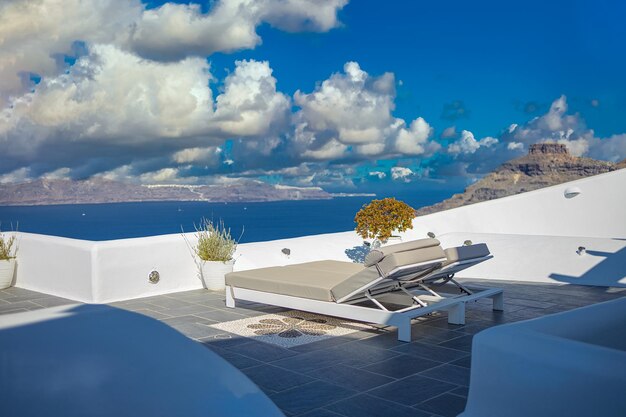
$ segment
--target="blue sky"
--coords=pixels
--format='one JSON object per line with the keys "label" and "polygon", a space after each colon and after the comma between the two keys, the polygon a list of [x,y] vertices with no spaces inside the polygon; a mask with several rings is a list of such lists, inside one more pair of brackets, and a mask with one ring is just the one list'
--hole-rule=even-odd
{"label": "blue sky", "polygon": [[[626,3],[615,0],[609,1],[463,1],[442,2],[363,0],[349,3],[339,14],[343,26],[323,34],[294,34],[282,32],[265,25],[259,29],[264,43],[255,49],[232,54],[219,54],[210,58],[218,69],[232,69],[234,59],[270,60],[281,90],[292,93],[299,89],[307,89],[340,69],[346,61],[356,61],[372,75],[392,71],[403,84],[398,90],[396,115],[408,119],[420,115],[440,130],[452,124],[470,130],[479,136],[498,134],[511,123],[522,123],[548,110],[551,102],[562,94],[566,94],[572,112],[581,112],[598,133],[605,136],[626,131]],[[462,100],[470,115],[456,120],[442,119],[444,106]],[[591,106],[593,98],[599,100],[603,108]]]}
{"label": "blue sky", "polygon": [[[172,2],[45,0],[48,12],[23,0],[0,7],[0,33],[7,41],[0,48],[0,116],[0,150],[13,157],[0,171],[0,182],[21,181],[40,177],[61,178],[98,177],[148,183],[219,183],[257,179],[279,183],[350,191],[460,189],[511,158],[522,156],[531,143],[550,140],[565,143],[573,154],[615,161],[626,159],[626,37],[626,3],[618,1],[484,1],[462,2],[307,0],[224,0],[198,3]],[[28,18],[48,22],[46,26],[1,25],[2,20],[14,22],[26,13],[17,6],[29,7]],[[28,60],[18,53],[27,50]]]}

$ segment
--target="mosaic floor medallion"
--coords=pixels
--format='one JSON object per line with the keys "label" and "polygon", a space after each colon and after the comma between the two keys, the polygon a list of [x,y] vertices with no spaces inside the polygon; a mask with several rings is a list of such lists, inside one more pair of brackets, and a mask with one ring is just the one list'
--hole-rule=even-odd
{"label": "mosaic floor medallion", "polygon": [[215,324],[210,327],[279,346],[288,348],[326,339],[331,337],[340,336],[371,328],[369,325],[337,318],[324,316],[298,311],[291,310],[282,313],[265,315]]}

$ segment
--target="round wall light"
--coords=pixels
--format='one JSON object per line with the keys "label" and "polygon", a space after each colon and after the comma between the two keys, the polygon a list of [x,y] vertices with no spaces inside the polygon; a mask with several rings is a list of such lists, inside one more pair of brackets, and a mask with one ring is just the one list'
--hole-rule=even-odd
{"label": "round wall light", "polygon": [[153,284],[157,284],[160,280],[160,275],[158,271],[154,270],[149,273],[149,282]]}

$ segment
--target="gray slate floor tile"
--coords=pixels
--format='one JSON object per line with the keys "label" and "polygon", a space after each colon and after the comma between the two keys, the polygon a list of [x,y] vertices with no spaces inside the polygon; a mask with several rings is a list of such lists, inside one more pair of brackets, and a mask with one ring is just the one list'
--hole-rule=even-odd
{"label": "gray slate floor tile", "polygon": [[270,362],[291,357],[296,355],[296,353],[288,349],[262,342],[252,341],[248,343],[238,344],[227,348],[230,350],[243,355],[265,362]]}
{"label": "gray slate floor tile", "polygon": [[417,375],[411,376],[372,390],[368,392],[368,394],[391,401],[410,406],[415,405],[456,388],[456,386],[452,384]]}
{"label": "gray slate floor tile", "polygon": [[470,369],[463,367],[449,364],[445,364],[422,372],[421,371],[420,375],[462,386],[468,386],[470,378]]}
{"label": "gray slate floor tile", "polygon": [[309,372],[308,375],[349,389],[360,391],[365,391],[395,381],[392,378],[360,369],[344,365],[338,365]]}
{"label": "gray slate floor tile", "polygon": [[464,411],[467,399],[463,397],[447,393],[424,402],[416,406],[417,409],[436,414],[445,417],[455,417],[459,414]]}
{"label": "gray slate floor tile", "polygon": [[473,335],[465,335],[445,342],[439,343],[439,346],[464,351],[470,353],[471,351]]}
{"label": "gray slate floor tile", "polygon": [[363,368],[364,370],[376,373],[397,379],[406,377],[413,374],[438,366],[441,363],[408,355],[400,355],[390,359],[367,366]]}
{"label": "gray slate floor tile", "polygon": [[440,362],[448,362],[456,360],[469,355],[467,352],[462,351],[445,347],[416,342],[406,343],[400,346],[391,349],[404,354],[416,356],[427,359]]}
{"label": "gray slate floor tile", "polygon": [[334,411],[346,417],[427,417],[431,414],[410,407],[365,394],[363,394],[340,401],[325,407],[330,410]]}
{"label": "gray slate floor tile", "polygon": [[205,344],[204,345],[208,348],[223,358],[234,366],[241,370],[251,367],[262,365],[264,363],[257,360],[236,353],[228,350],[214,347],[210,347]]}
{"label": "gray slate floor tile", "polygon": [[270,394],[270,397],[279,408],[289,413],[296,414],[307,412],[319,407],[320,404],[328,405],[345,398],[355,395],[356,392],[331,384],[321,381],[316,381],[311,383],[303,385],[275,394]]}
{"label": "gray slate floor tile", "polygon": [[304,375],[267,364],[244,369],[244,373],[261,388],[265,391],[278,392],[282,391],[315,381],[315,379]]}

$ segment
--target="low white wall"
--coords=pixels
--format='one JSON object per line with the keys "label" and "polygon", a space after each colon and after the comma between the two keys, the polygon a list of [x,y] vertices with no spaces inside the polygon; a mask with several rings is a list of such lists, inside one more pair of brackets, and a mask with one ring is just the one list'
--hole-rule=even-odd
{"label": "low white wall", "polygon": [[92,259],[95,253],[96,242],[25,233],[20,232],[18,238],[19,248],[15,281],[16,286],[27,289],[85,302],[93,302]]}
{"label": "low white wall", "polygon": [[[590,285],[626,285],[623,274],[626,269],[625,240],[613,239],[626,237],[626,169],[519,195],[463,207],[417,218],[413,229],[401,235],[404,241],[423,238],[432,230],[442,242],[444,247],[459,245],[466,239],[487,243],[494,254],[494,259],[469,269],[461,275],[475,278],[500,279],[546,282],[575,282]],[[93,242],[21,233],[16,286],[85,302],[107,302],[202,288],[197,267],[182,236],[178,234],[101,242]],[[326,259],[358,261],[365,253],[362,240],[354,231],[238,245],[234,270],[240,270]],[[563,194],[565,188],[577,186],[582,194],[568,200]],[[153,268],[160,272],[161,282],[151,285],[147,276]],[[588,254],[582,258],[575,253],[578,246],[587,246]],[[289,257],[281,252],[283,248],[291,250]],[[194,243],[194,234],[187,234],[188,239]]]}
{"label": "low white wall", "polygon": [[[626,238],[626,168],[616,171],[526,193],[457,208],[416,218],[413,231],[406,233],[408,237],[423,237],[429,230],[438,235],[451,232],[499,233],[512,234],[567,236],[582,236],[608,238]],[[582,193],[572,198],[565,198],[564,191],[571,187],[578,187]]]}
{"label": "low white wall", "polygon": [[[460,246],[468,239],[475,243],[486,243],[494,257],[487,261],[470,268],[457,274],[457,277],[464,278],[536,282],[544,283],[626,287],[626,240],[602,238],[489,234],[467,233],[449,233],[438,237],[444,247]],[[580,256],[576,251],[581,246],[586,248],[586,252]]]}
{"label": "low white wall", "polygon": [[[192,253],[181,234],[175,234],[143,238],[128,239],[100,242],[96,243],[96,256],[94,260],[94,274],[92,278],[94,282],[94,302],[108,302],[126,299],[197,289],[203,287]],[[147,280],[152,269],[158,271],[160,276],[159,282],[154,284]],[[194,234],[189,234],[186,238],[195,243]]]}
{"label": "low white wall", "polygon": [[[198,270],[189,248],[181,235],[167,235],[152,237],[99,242],[95,242],[25,233],[19,233],[19,251],[15,282],[16,286],[27,289],[89,303],[103,303],[148,296],[202,288],[202,282],[198,275]],[[155,284],[149,282],[148,277],[153,268],[160,273],[160,281]],[[194,235],[187,236],[191,244],[195,243]]]}

